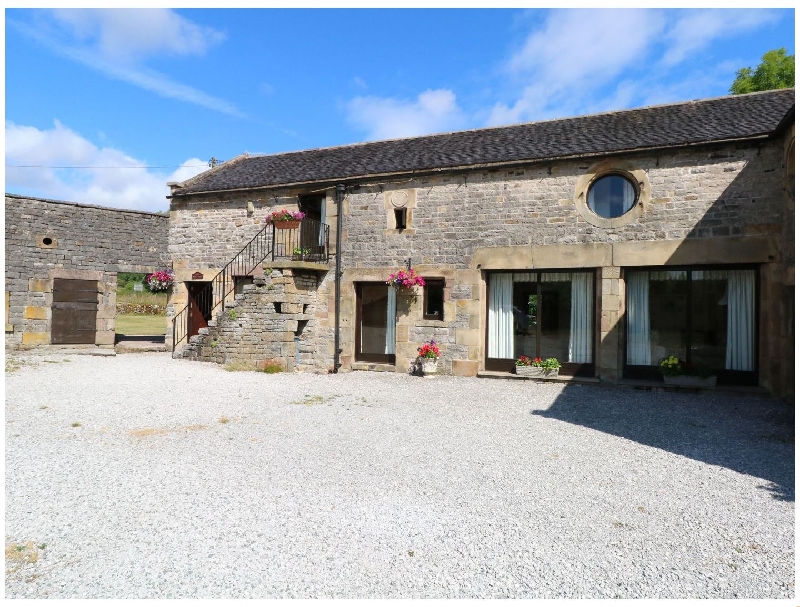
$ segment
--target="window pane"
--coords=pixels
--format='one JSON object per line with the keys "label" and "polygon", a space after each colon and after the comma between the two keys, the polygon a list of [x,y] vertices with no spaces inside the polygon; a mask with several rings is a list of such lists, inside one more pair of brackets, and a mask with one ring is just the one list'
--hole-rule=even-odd
{"label": "window pane", "polygon": [[674,355],[682,359],[686,358],[688,338],[686,322],[689,302],[689,292],[686,271],[659,271],[650,273],[649,289],[650,323],[651,364],[657,366],[664,357]]}
{"label": "window pane", "polygon": [[592,211],[601,217],[608,218],[614,218],[623,215],[633,207],[636,197],[635,189],[629,180],[619,175],[609,175],[602,177],[592,184],[589,190],[587,204]]}
{"label": "window pane", "polygon": [[386,354],[388,286],[383,284],[363,284],[361,294],[361,353],[368,354]]}
{"label": "window pane", "polygon": [[444,280],[427,279],[424,289],[424,308],[423,315],[425,319],[443,320]]}
{"label": "window pane", "polygon": [[540,336],[541,342],[540,357],[545,358],[556,357],[561,363],[569,360],[570,321],[571,315],[571,282],[569,274],[561,274],[567,279],[556,282],[541,282],[541,329]]}
{"label": "window pane", "polygon": [[514,282],[513,310],[514,324],[514,357],[518,358],[523,355],[533,358],[537,356],[537,318],[538,302],[535,282]]}
{"label": "window pane", "polygon": [[692,276],[692,314],[691,359],[693,363],[703,363],[715,369],[725,368],[727,334],[727,271],[693,271]]}

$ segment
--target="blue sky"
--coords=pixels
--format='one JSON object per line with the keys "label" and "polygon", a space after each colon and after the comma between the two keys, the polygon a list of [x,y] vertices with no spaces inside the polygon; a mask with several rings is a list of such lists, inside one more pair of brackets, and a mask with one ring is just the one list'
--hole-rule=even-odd
{"label": "blue sky", "polygon": [[5,11],[6,74],[5,107],[6,192],[123,208],[156,211],[168,209],[166,181],[182,181],[205,169],[211,156],[225,161],[243,153],[271,153],[563,117],[725,95],[739,67],[756,66],[765,51],[783,46],[794,55],[795,19],[794,9],[619,9],[615,10],[471,9],[309,9],[93,9],[81,10],[9,9]]}

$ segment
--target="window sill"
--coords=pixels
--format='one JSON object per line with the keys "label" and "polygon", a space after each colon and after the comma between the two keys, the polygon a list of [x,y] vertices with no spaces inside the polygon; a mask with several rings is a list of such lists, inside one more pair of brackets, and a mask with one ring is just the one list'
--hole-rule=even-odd
{"label": "window sill", "polygon": [[414,235],[416,232],[416,230],[412,228],[407,228],[402,230],[394,229],[384,229],[383,234],[386,235]]}
{"label": "window sill", "polygon": [[425,327],[446,327],[448,323],[444,320],[437,320],[421,319],[416,322],[416,326]]}

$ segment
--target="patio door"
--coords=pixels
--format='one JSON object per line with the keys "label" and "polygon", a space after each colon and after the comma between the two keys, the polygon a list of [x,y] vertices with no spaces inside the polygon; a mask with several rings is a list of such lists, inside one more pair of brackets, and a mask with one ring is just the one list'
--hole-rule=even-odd
{"label": "patio door", "polygon": [[515,360],[521,356],[548,358],[557,358],[561,364],[561,374],[590,376],[594,374],[594,271],[550,271],[534,272],[493,273],[489,275],[486,370],[513,372]]}

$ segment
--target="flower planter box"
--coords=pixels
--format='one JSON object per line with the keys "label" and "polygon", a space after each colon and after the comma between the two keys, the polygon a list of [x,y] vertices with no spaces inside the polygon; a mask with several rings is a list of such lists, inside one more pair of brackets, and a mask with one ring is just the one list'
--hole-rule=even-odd
{"label": "flower planter box", "polygon": [[516,374],[525,377],[531,377],[552,378],[557,377],[559,369],[549,369],[541,367],[522,365],[520,365],[515,367]]}
{"label": "flower planter box", "polygon": [[545,370],[541,367],[522,365],[520,365],[515,367],[516,374],[525,377],[543,377]]}
{"label": "flower planter box", "polygon": [[694,376],[680,375],[676,376],[663,376],[664,384],[666,385],[682,387],[712,388],[716,386],[716,376],[711,376],[706,378],[702,378]]}
{"label": "flower planter box", "polygon": [[300,225],[300,220],[295,220],[291,221],[273,221],[273,225],[274,225],[276,229],[297,229]]}

